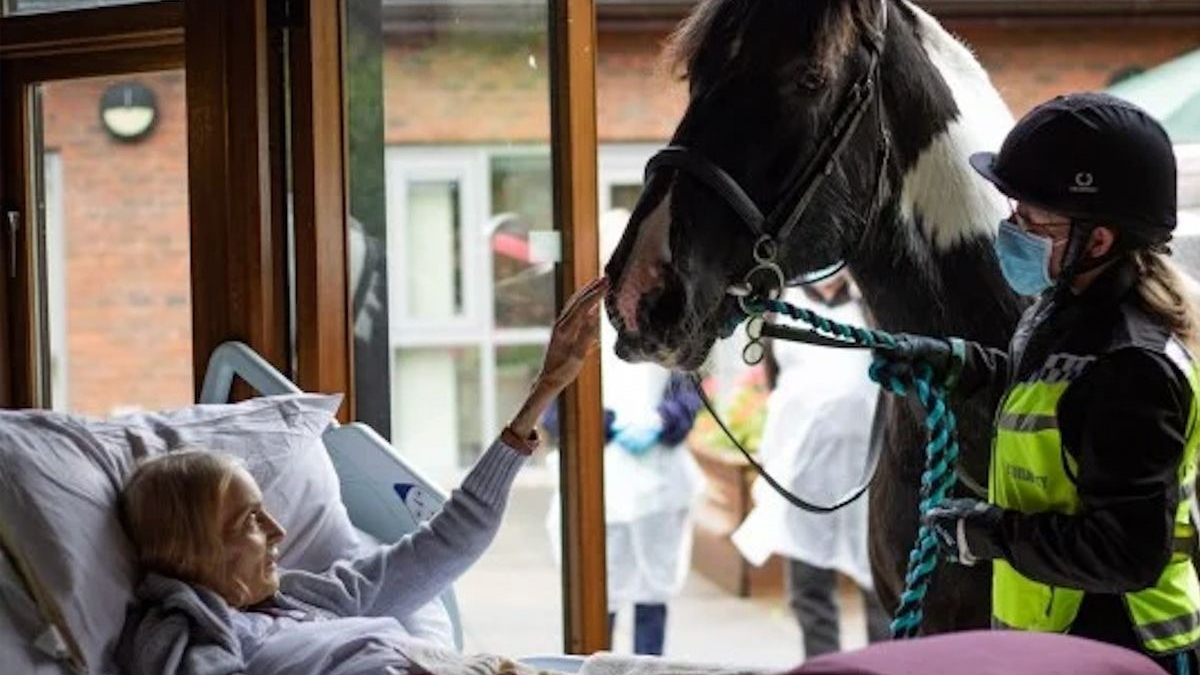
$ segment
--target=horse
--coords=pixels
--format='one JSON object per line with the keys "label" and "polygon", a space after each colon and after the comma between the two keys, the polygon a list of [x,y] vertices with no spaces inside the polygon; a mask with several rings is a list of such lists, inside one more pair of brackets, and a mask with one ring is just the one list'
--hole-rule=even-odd
{"label": "horse", "polygon": [[[1005,283],[992,247],[999,221],[1011,211],[1007,200],[971,171],[966,159],[974,151],[998,148],[1014,119],[972,53],[926,12],[905,0],[701,0],[670,37],[668,52],[689,89],[688,104],[667,148],[649,162],[645,187],[605,271],[611,281],[605,311],[618,333],[617,356],[630,361],[652,361],[679,370],[700,368],[716,340],[731,335],[740,317],[738,294],[765,295],[838,263],[846,265],[861,288],[866,308],[878,326],[889,331],[964,338],[999,347],[1006,345],[1025,304]],[[869,549],[873,576],[883,605],[895,611],[916,529],[924,434],[919,411],[906,400],[884,395],[875,442],[885,444],[870,497]],[[942,565],[925,600],[925,633],[987,627],[990,622],[990,567]],[[995,391],[953,398],[962,446],[960,496],[985,494]]]}

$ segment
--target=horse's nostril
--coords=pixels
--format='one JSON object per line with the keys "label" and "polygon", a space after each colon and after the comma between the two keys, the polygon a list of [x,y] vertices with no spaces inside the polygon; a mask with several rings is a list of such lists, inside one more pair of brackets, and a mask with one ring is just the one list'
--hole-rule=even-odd
{"label": "horse's nostril", "polygon": [[614,350],[617,357],[623,360],[627,360],[631,355],[632,350],[628,343],[628,341],[624,339],[619,339],[616,344]]}

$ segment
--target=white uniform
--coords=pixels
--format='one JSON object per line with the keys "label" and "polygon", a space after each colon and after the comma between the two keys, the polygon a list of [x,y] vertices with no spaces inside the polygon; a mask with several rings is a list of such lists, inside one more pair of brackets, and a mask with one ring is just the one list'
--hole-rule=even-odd
{"label": "white uniform", "polygon": [[[633,603],[665,603],[680,590],[690,564],[691,538],[689,510],[702,485],[702,474],[684,443],[673,447],[658,444],[636,457],[613,441],[604,448],[606,537],[609,611],[614,612]],[[669,371],[655,364],[630,364],[613,356],[616,332],[607,322],[601,322],[601,343],[604,355],[602,388],[605,407],[615,414],[614,429],[635,424],[652,424],[658,421],[657,409],[669,380]],[[560,549],[559,493],[555,492],[546,522],[556,554]],[[557,454],[551,457],[551,470],[557,475]]]}
{"label": "white uniform", "polygon": [[[760,451],[765,470],[803,499],[820,504],[832,504],[859,483],[866,460],[878,387],[867,377],[871,359],[870,351],[833,349],[777,340],[772,344],[779,367],[777,386],[770,396]],[[840,570],[863,588],[873,588],[867,554],[867,496],[830,515],[811,514],[790,505],[760,478],[752,487],[756,506],[731,538],[746,559],[759,566],[773,553],[823,568]],[[791,303],[808,308],[833,320],[860,326],[865,322],[857,300],[831,308],[811,302],[798,290],[790,290],[785,298]]]}
{"label": "white uniform", "polygon": [[[690,564],[691,543],[690,508],[704,481],[697,463],[683,444],[673,447],[657,444],[636,457],[613,441],[604,448],[604,484],[609,612],[614,612],[630,604],[664,603],[680,590]],[[615,414],[614,429],[659,422],[657,411],[670,377],[668,369],[648,363],[630,364],[615,357],[616,331],[608,321],[601,320],[602,404]],[[601,216],[599,230],[602,260],[607,260],[618,243],[630,216],[624,209],[612,209]],[[555,556],[561,553],[560,498],[556,489],[546,521]],[[558,476],[556,452],[547,459],[553,476]]]}

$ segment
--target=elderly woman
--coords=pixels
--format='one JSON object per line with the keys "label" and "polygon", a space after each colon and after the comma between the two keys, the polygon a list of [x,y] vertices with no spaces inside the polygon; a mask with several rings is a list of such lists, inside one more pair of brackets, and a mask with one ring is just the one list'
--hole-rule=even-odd
{"label": "elderly woman", "polygon": [[277,569],[277,546],[286,534],[263,506],[261,493],[253,478],[233,459],[202,452],[181,452],[160,456],[139,466],[122,493],[122,517],[146,576],[138,590],[139,603],[130,610],[117,656],[131,675],[172,673],[355,674],[395,672],[413,665],[404,648],[413,642],[397,619],[433,600],[483,553],[498,529],[514,475],[537,444],[534,426],[545,409],[578,374],[587,352],[597,344],[599,303],[608,283],[601,277],[571,298],[555,325],[541,371],[524,405],[434,518],[413,534],[366,557],[337,563],[322,574]]}

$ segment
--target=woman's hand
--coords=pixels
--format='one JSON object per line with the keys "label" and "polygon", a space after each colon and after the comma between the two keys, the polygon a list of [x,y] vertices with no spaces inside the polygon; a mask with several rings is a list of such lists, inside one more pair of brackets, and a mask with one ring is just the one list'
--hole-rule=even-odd
{"label": "woman's hand", "polygon": [[542,388],[553,390],[556,395],[577,378],[588,352],[598,345],[600,301],[608,287],[607,277],[598,277],[570,298],[555,323],[550,341],[545,354],[541,371],[534,385],[535,389]]}
{"label": "woman's hand", "polygon": [[555,323],[550,341],[543,360],[542,368],[525,403],[508,427],[521,438],[528,438],[544,411],[564,389],[576,379],[590,351],[597,347],[599,340],[600,302],[608,288],[608,279],[600,276],[578,291],[569,299]]}

